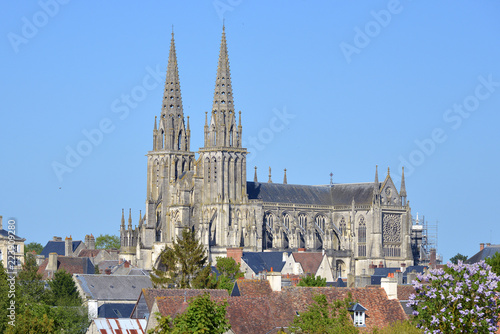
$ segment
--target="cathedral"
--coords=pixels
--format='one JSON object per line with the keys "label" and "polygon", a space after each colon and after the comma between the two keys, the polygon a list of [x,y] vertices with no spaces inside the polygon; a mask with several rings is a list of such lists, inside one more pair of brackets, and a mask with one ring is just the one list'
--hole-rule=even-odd
{"label": "cathedral", "polygon": [[152,150],[147,153],[147,194],[145,215],[140,214],[138,225],[133,227],[130,211],[127,226],[123,210],[120,231],[121,255],[135,265],[147,269],[157,266],[160,252],[172,243],[185,227],[194,230],[213,261],[219,256],[226,256],[227,248],[240,248],[247,252],[280,251],[297,251],[300,247],[310,251],[322,251],[327,255],[336,277],[346,277],[349,273],[359,275],[376,266],[401,267],[413,265],[411,242],[411,212],[407,197],[403,170],[400,189],[396,188],[388,170],[384,180],[379,182],[377,168],[372,182],[347,184],[309,185],[287,184],[286,173],[282,184],[271,181],[258,182],[256,170],[253,181],[247,181],[246,148],[242,147],[242,113],[235,110],[225,32],[223,27],[211,114],[205,113],[204,144],[196,153],[191,150],[189,117],[184,116],[174,38],[172,33],[160,118],[155,117]]}

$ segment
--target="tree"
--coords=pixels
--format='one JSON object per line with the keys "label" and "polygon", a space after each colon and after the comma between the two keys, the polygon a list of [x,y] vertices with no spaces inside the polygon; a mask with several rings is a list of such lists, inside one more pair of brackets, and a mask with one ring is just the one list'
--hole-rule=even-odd
{"label": "tree", "polygon": [[217,278],[217,284],[216,288],[221,289],[226,289],[230,294],[233,288],[235,280],[239,278],[244,277],[244,275],[240,270],[240,265],[233,258],[223,257],[217,257],[216,261],[216,269],[220,274]]}
{"label": "tree", "polygon": [[348,310],[353,303],[351,293],[345,300],[335,300],[330,303],[328,303],[325,295],[320,294],[313,297],[314,302],[309,307],[307,311],[302,313],[295,317],[291,326],[293,331],[291,332],[313,334],[342,334],[359,333],[358,329],[355,327]]}
{"label": "tree", "polygon": [[31,252],[35,252],[38,256],[41,253],[44,247],[39,243],[35,242],[31,242],[27,244],[26,244],[24,248],[25,255],[26,254]]}
{"label": "tree", "polygon": [[499,276],[500,276],[500,253],[498,252],[497,252],[492,256],[490,257],[485,259],[485,262],[489,265],[491,266],[491,270]]}
{"label": "tree", "polygon": [[497,329],[498,316],[499,310],[498,301],[499,293],[495,291],[500,279],[495,273],[491,271],[491,267],[483,261],[474,264],[466,265],[459,261],[457,265],[449,263],[444,269],[430,270],[428,274],[418,276],[414,284],[416,294],[411,295],[408,305],[412,307],[417,326],[426,332],[439,333],[495,333]]}
{"label": "tree", "polygon": [[40,302],[46,302],[49,297],[49,293],[45,288],[45,284],[42,279],[42,275],[38,273],[39,266],[36,263],[36,259],[33,253],[27,253],[25,258],[25,262],[22,266],[22,268],[18,275],[17,279],[19,291],[20,293],[27,302],[37,303]]}
{"label": "tree", "polygon": [[196,239],[195,232],[188,229],[183,229],[181,238],[178,236],[174,242],[172,248],[168,247],[160,254],[160,261],[162,268],[154,268],[150,276],[153,284],[155,288],[168,286],[170,284],[180,288],[190,288],[193,280],[197,281],[197,277],[207,273],[207,269],[203,270],[207,264],[207,256],[203,245]]}
{"label": "tree", "polygon": [[174,334],[200,333],[223,334],[231,328],[226,315],[227,300],[219,303],[211,300],[209,294],[206,293],[190,300],[189,304],[185,312],[179,315],[171,321],[171,317],[162,317],[157,314],[158,324],[150,333],[176,333]]}
{"label": "tree", "polygon": [[306,276],[299,281],[298,286],[309,287],[325,287],[326,285],[326,278],[322,278],[321,276],[317,276],[314,275],[310,276]]}
{"label": "tree", "polygon": [[77,290],[76,285],[72,278],[72,275],[68,273],[64,270],[59,270],[55,272],[53,279],[49,280],[50,291],[52,296],[51,300],[51,304],[55,306],[81,306],[82,301]]}
{"label": "tree", "polygon": [[454,264],[458,264],[459,261],[465,262],[468,258],[466,255],[463,255],[459,253],[456,254],[456,255],[451,258],[450,257],[450,262]]}
{"label": "tree", "polygon": [[410,320],[407,320],[403,321],[397,321],[381,329],[376,328],[373,330],[373,334],[402,334],[400,333],[409,334],[419,334],[424,333],[421,329],[417,328],[415,324],[413,324]]}
{"label": "tree", "polygon": [[8,325],[7,330],[3,333],[10,334],[17,334],[34,333],[45,334],[54,333],[55,327],[54,323],[54,319],[50,319],[46,313],[45,313],[40,316],[36,316],[30,308],[26,308],[26,309],[23,313],[19,313],[16,315],[15,326]]}
{"label": "tree", "polygon": [[97,249],[120,249],[121,245],[119,236],[106,234],[105,235],[101,234],[96,238],[95,247]]}

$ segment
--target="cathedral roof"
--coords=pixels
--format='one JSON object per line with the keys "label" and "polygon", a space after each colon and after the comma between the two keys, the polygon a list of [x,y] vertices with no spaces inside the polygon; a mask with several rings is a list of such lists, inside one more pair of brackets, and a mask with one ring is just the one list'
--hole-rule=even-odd
{"label": "cathedral roof", "polygon": [[286,203],[290,203],[312,205],[351,205],[353,198],[356,204],[370,204],[373,196],[373,183],[361,183],[345,184],[323,185],[317,186],[269,183],[247,182],[247,191],[249,199],[257,199],[265,202]]}

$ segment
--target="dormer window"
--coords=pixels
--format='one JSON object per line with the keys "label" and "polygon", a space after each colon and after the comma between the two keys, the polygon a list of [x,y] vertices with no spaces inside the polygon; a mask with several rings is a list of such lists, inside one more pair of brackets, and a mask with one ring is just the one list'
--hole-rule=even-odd
{"label": "dormer window", "polygon": [[367,309],[362,306],[361,304],[357,303],[356,302],[349,310],[349,311],[353,312],[353,321],[355,326],[358,327],[365,327],[366,325],[365,321],[366,315],[365,313]]}

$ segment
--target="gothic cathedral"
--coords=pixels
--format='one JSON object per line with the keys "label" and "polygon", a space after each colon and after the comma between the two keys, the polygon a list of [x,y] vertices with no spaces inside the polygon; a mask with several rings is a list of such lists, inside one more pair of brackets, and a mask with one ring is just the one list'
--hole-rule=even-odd
{"label": "gothic cathedral", "polygon": [[133,228],[130,211],[127,227],[123,211],[120,231],[122,256],[137,266],[148,269],[158,265],[159,254],[167,246],[171,245],[184,228],[194,229],[213,262],[217,256],[226,256],[226,248],[240,247],[245,251],[295,251],[299,248],[326,252],[336,276],[346,277],[349,272],[359,275],[371,266],[398,267],[413,265],[410,237],[411,223],[411,211],[407,199],[403,169],[400,191],[395,186],[388,171],[385,180],[379,183],[377,168],[373,182],[349,184],[334,184],[315,186],[286,184],[286,173],[283,183],[258,182],[256,172],[252,183],[247,181],[246,148],[242,148],[242,114],[235,111],[225,32],[223,28],[211,116],[205,113],[204,142],[197,155],[191,150],[189,117],[184,116],[174,38],[172,34],[160,119],[155,118],[152,150],[147,153],[147,194],[145,215],[140,214],[138,225]]}

